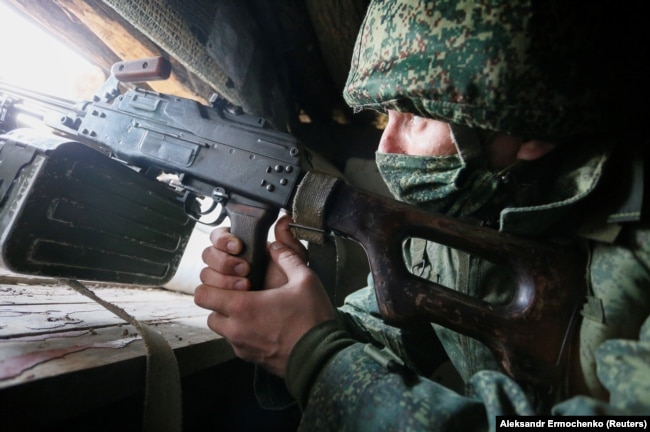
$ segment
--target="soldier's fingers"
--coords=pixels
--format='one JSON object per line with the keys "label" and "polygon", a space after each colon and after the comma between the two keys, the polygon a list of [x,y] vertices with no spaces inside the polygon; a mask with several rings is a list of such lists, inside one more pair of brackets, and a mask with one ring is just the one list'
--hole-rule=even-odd
{"label": "soldier's fingers", "polygon": [[294,237],[290,227],[291,218],[287,215],[283,215],[276,223],[275,228],[275,238],[285,246],[293,250],[303,261],[307,261],[308,254],[306,249],[300,241]]}
{"label": "soldier's fingers", "polygon": [[228,275],[215,271],[208,267],[201,269],[200,276],[200,280],[203,284],[219,288],[233,290],[246,290],[250,289],[250,282],[247,278],[243,277]]}
{"label": "soldier's fingers", "polygon": [[212,231],[210,235],[210,240],[213,246],[218,249],[233,255],[236,255],[242,252],[243,248],[243,244],[241,240],[234,235],[230,233],[229,228],[220,227]]}
{"label": "soldier's fingers", "polygon": [[211,269],[215,271],[226,275],[239,276],[247,276],[250,271],[250,264],[243,259],[229,254],[213,246],[204,249],[202,256],[203,262]]}

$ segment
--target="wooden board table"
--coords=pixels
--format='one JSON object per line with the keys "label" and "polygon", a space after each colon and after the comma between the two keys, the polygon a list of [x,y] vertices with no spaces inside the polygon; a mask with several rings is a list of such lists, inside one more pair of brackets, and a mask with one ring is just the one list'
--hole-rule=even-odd
{"label": "wooden board table", "polygon": [[[30,430],[30,423],[36,428],[72,413],[91,409],[143,392],[146,366],[146,353],[143,341],[135,328],[83,295],[50,279],[39,279],[1,274],[0,279],[0,430]],[[162,334],[174,351],[179,365],[180,375],[184,377],[232,359],[234,355],[226,342],[207,328],[208,311],[195,306],[192,296],[157,288],[99,285],[87,284],[98,296],[121,307],[138,320]]]}

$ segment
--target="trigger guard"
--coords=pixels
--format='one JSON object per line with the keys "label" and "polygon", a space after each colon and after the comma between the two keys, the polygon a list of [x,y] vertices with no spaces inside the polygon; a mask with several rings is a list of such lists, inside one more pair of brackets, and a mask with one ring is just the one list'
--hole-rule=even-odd
{"label": "trigger guard", "polygon": [[222,205],[222,208],[219,215],[216,220],[211,223],[207,223],[201,222],[207,225],[214,226],[220,225],[225,219],[227,217],[227,213],[225,205]]}
{"label": "trigger guard", "polygon": [[[192,209],[192,203],[196,202],[196,195],[188,191],[183,198],[184,209],[187,216],[192,220],[198,223],[209,226],[216,226],[221,224],[227,216],[227,213],[224,198],[218,201],[214,200],[208,209],[204,211]],[[205,215],[211,214],[220,203],[222,206],[221,211],[215,220],[210,222],[206,222],[202,220]]]}
{"label": "trigger guard", "polygon": [[[217,226],[223,223],[223,222],[227,216],[227,213],[225,205],[222,205],[221,211],[220,212],[218,216],[215,220],[211,222],[207,222],[203,221],[201,217],[197,218],[192,216],[193,215],[187,215],[191,218],[198,223],[209,226]],[[206,212],[201,214],[202,216],[210,213],[211,212]],[[215,209],[216,205],[215,206],[211,206],[211,209]]]}

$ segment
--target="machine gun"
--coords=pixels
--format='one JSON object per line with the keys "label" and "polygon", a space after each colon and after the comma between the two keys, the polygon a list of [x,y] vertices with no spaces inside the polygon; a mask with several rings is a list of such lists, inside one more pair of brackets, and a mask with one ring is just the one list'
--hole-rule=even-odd
{"label": "machine gun", "polygon": [[[472,225],[357,189],[339,178],[312,170],[307,152],[292,135],[266,128],[263,120],[245,114],[218,97],[210,108],[191,100],[136,88],[120,93],[119,83],[165,78],[169,73],[169,65],[162,57],[114,64],[111,76],[92,101],[77,103],[0,83],[0,128],[7,131],[0,139],[0,188],[3,261],[15,270],[31,272],[33,268],[19,266],[28,260],[47,276],[75,278],[103,278],[132,282],[152,260],[137,262],[138,270],[124,270],[133,266],[91,254],[97,268],[114,264],[113,273],[84,273],[80,266],[50,267],[37,254],[47,242],[35,238],[31,247],[25,237],[42,222],[62,221],[72,235],[91,222],[81,220],[86,208],[51,184],[63,178],[75,177],[75,187],[86,187],[85,199],[93,202],[114,199],[97,196],[95,186],[111,184],[122,178],[130,179],[119,187],[120,191],[142,191],[130,201],[138,203],[136,215],[123,215],[118,230],[129,230],[130,221],[155,218],[154,222],[140,226],[140,231],[155,231],[164,237],[174,230],[189,232],[194,225],[185,221],[201,217],[195,202],[200,196],[209,198],[223,209],[215,222],[230,218],[232,232],[245,242],[245,258],[252,263],[251,286],[261,286],[267,261],[265,247],[268,231],[281,208],[290,210],[297,225],[315,241],[330,233],[360,242],[367,254],[383,319],[397,325],[415,320],[432,321],[479,340],[491,348],[507,374],[530,385],[555,386],[562,379],[574,329],[585,292],[584,259],[579,254]],[[415,276],[403,265],[402,246],[407,238],[424,238],[511,267],[517,286],[509,303],[491,304]],[[57,133],[46,138],[16,127],[16,117],[22,113],[34,117]],[[20,183],[18,179],[47,165],[47,158],[63,160],[46,180]],[[16,228],[30,213],[41,213],[40,222],[22,228]],[[109,161],[120,165],[94,181],[98,167]],[[144,280],[158,282],[168,273],[155,266]],[[158,265],[185,246],[181,237],[167,255],[158,256]],[[155,181],[164,172],[178,176],[171,186]],[[92,219],[112,219],[110,208],[94,213]],[[40,205],[47,194],[63,194],[46,205]],[[160,218],[158,210],[171,207],[176,209]],[[91,248],[87,247],[74,258],[83,260]],[[165,249],[154,234],[154,249]],[[129,240],[132,248],[141,245],[142,239]],[[105,222],[93,231],[107,231]],[[78,167],[82,159],[93,163]],[[142,197],[156,195],[145,203]]]}

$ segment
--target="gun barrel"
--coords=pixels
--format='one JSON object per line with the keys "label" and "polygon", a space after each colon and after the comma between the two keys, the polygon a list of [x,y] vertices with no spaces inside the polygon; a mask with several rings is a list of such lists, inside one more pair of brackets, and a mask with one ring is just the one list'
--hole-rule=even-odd
{"label": "gun barrel", "polygon": [[[67,112],[74,112],[78,114],[83,114],[83,110],[79,108],[80,102],[74,100],[47,94],[32,90],[23,88],[19,86],[0,81],[0,92],[18,99],[24,102],[32,102],[46,108],[59,110]],[[22,105],[22,110],[27,110],[26,105]]]}

